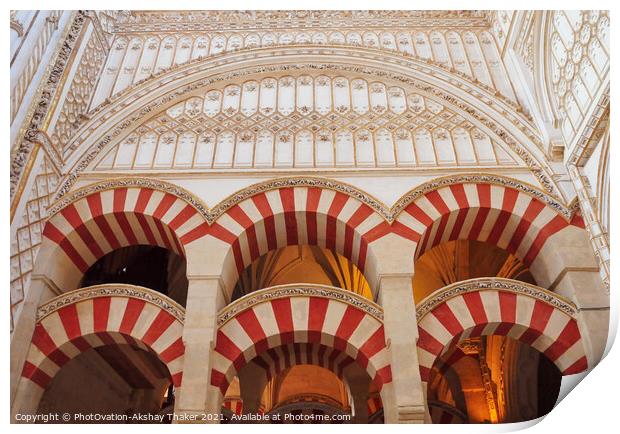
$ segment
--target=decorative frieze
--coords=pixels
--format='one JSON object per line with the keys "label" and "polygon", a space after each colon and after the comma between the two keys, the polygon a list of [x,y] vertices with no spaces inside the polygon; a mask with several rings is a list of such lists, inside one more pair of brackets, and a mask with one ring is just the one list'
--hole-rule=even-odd
{"label": "decorative frieze", "polygon": [[575,319],[579,309],[573,303],[557,294],[551,292],[540,287],[523,282],[509,279],[497,278],[478,278],[455,283],[440,289],[436,291],[422,301],[416,308],[416,312],[418,323],[430,312],[436,307],[448,300],[466,293],[489,290],[510,292],[527,296],[544,302],[565,313]]}
{"label": "decorative frieze", "polygon": [[102,297],[122,297],[138,299],[152,304],[167,312],[176,318],[179,322],[184,323],[185,317],[185,309],[174,301],[163,295],[153,290],[143,287],[131,285],[119,284],[106,284],[87,287],[68,292],[52,299],[38,308],[36,320],[38,322],[49,315],[69,305],[86,300]]}
{"label": "decorative frieze", "polygon": [[[40,32],[37,40],[29,52],[28,60],[23,68],[20,72],[15,84],[11,89],[11,122],[13,121],[18,111],[22,104],[23,99],[39,67],[53,34],[58,29],[58,21],[61,11],[50,11]],[[11,19],[11,28],[19,30],[21,26],[18,21]]]}
{"label": "decorative frieze", "polygon": [[302,74],[260,78],[224,87],[215,87],[183,100],[145,121],[116,146],[109,150],[95,165],[94,170],[228,169],[307,168],[323,169],[340,167],[377,168],[392,167],[519,166],[516,156],[471,123],[469,119],[423,95],[407,92],[402,87],[383,82],[338,76]]}
{"label": "decorative frieze", "polygon": [[292,284],[276,286],[253,292],[239,299],[225,307],[218,313],[217,326],[220,327],[241,312],[246,310],[257,304],[281,298],[298,297],[318,297],[338,300],[362,310],[381,322],[383,321],[383,309],[378,305],[367,299],[352,292],[330,286],[305,284],[301,285]]}
{"label": "decorative frieze", "polygon": [[86,17],[84,11],[78,11],[69,28],[66,36],[62,44],[59,49],[52,67],[48,74],[39,91],[40,97],[38,103],[34,106],[34,111],[28,122],[24,137],[16,139],[18,144],[12,156],[10,178],[10,194],[12,199],[16,191],[23,171],[27,163],[31,152],[37,139],[39,132],[42,127],[55,94],[61,81],[75,44],[82,30]]}
{"label": "decorative frieze", "polygon": [[133,32],[168,32],[240,29],[249,30],[283,28],[307,28],[311,27],[330,28],[368,28],[380,26],[409,27],[445,27],[449,26],[470,27],[489,27],[486,11],[462,10],[360,10],[349,11],[327,10],[258,10],[254,11],[230,10],[222,10],[200,11],[193,11],[128,11],[117,18],[114,28],[116,33]]}
{"label": "decorative frieze", "polygon": [[91,98],[98,80],[107,52],[104,45],[95,32],[91,32],[87,41],[83,42],[86,46],[79,60],[79,64],[72,78],[71,83],[62,103],[60,113],[51,133],[51,140],[62,154],[66,145],[83,120],[83,116],[87,113]]}
{"label": "decorative frieze", "polygon": [[162,32],[137,34],[117,34],[114,41],[92,105],[97,106],[107,98],[115,96],[128,87],[163,71],[173,69],[188,63],[232,52],[247,51],[268,47],[312,46],[337,47],[361,47],[414,58],[443,68],[496,91],[514,103],[516,98],[492,35],[484,29],[452,28],[418,29],[414,31],[410,28],[398,30],[391,26],[370,30],[365,27],[356,29],[304,27],[299,29],[252,32],[240,30],[228,30],[221,32],[167,34]]}
{"label": "decorative frieze", "polygon": [[10,257],[10,291],[11,313],[11,331],[18,316],[30,283],[32,269],[41,243],[44,224],[48,216],[48,208],[59,181],[60,175],[48,157],[44,156],[37,170],[32,188],[27,196],[24,210],[22,216],[16,216],[14,223],[17,227],[15,234],[15,238],[11,240]]}

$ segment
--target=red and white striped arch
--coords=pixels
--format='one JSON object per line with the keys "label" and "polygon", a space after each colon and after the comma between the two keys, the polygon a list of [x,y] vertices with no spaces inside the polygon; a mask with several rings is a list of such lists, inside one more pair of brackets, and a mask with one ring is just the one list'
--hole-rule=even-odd
{"label": "red and white striped arch", "polygon": [[[90,349],[106,345],[127,344],[152,352],[167,366],[173,383],[176,387],[180,387],[182,377],[184,346],[182,339],[183,323],[175,316],[145,298],[113,295],[103,295],[84,299],[68,304],[57,310],[51,312],[36,323],[29,351],[21,375],[34,385],[42,393],[60,369],[73,358]],[[89,287],[70,294],[86,293],[97,287]],[[156,297],[165,297],[158,294],[152,293]],[[140,288],[130,287],[134,290]],[[169,300],[169,304],[175,304]]]}
{"label": "red and white striped arch", "polygon": [[269,349],[259,355],[251,361],[263,369],[267,380],[274,378],[280,373],[289,368],[298,365],[315,365],[329,370],[342,379],[346,368],[356,361],[345,353],[334,348],[328,347],[324,345],[311,343],[294,343]]}
{"label": "red and white striped arch", "polygon": [[286,187],[258,193],[233,206],[217,219],[209,229],[209,234],[225,243],[229,251],[227,262],[238,274],[255,260],[269,251],[290,245],[307,244],[319,246],[336,251],[349,259],[363,271],[367,260],[369,246],[373,241],[390,232],[390,227],[387,221],[369,206],[353,197],[341,192],[325,188],[305,187]]}
{"label": "red and white striped arch", "polygon": [[164,247],[184,257],[184,246],[206,234],[206,223],[203,217],[191,204],[171,193],[144,187],[122,187],[94,192],[71,203],[61,209],[49,218],[43,231],[43,237],[55,243],[60,249],[61,259],[82,274],[99,258],[118,248],[141,244]]}
{"label": "red and white striped arch", "polygon": [[[263,298],[257,299],[257,303],[239,313],[219,327],[216,338],[211,375],[211,385],[219,389],[219,393],[223,396],[236,373],[254,358],[267,352],[273,348],[299,343],[308,343],[332,348],[356,361],[369,375],[380,389],[392,381],[391,370],[382,321],[362,309],[342,300],[309,295],[267,299]],[[262,296],[265,291],[259,291],[252,296]],[[245,302],[244,297],[237,302]]]}
{"label": "red and white striped arch", "polygon": [[522,191],[505,186],[486,183],[455,183],[426,193],[407,205],[397,217],[392,226],[394,232],[417,243],[416,258],[433,247],[447,241],[459,239],[475,240],[491,243],[515,255],[528,265],[534,261],[548,238],[571,224],[584,228],[582,219],[576,217],[571,223],[552,208],[540,200]]}
{"label": "red and white striped arch", "polygon": [[506,290],[486,289],[464,293],[443,301],[418,320],[419,337],[418,344],[421,377],[424,382],[428,382],[433,364],[440,355],[449,348],[450,344],[471,337],[487,335],[500,335],[512,337],[533,347],[552,360],[564,375],[574,374],[586,370],[588,366],[584,345],[576,319],[548,302],[519,293]]}

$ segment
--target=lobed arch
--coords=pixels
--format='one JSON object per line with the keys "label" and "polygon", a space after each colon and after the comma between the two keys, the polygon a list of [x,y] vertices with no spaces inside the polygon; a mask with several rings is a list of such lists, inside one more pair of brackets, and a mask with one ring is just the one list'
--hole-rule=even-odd
{"label": "lobed arch", "polygon": [[[354,47],[333,47],[305,47],[259,48],[246,53],[234,52],[184,65],[146,81],[122,93],[109,104],[101,106],[93,112],[90,120],[82,126],[70,143],[67,162],[68,174],[58,192],[59,197],[67,193],[80,172],[86,170],[101,150],[115,145],[154,113],[172,106],[182,98],[216,83],[223,83],[259,74],[304,72],[319,71],[323,74],[359,74],[368,76],[370,80],[389,80],[435,100],[472,122],[485,134],[506,145],[523,160],[546,191],[554,192],[559,191],[551,178],[552,170],[546,166],[542,145],[534,127],[511,103],[500,98],[489,90],[441,67],[429,65],[419,59],[377,52],[370,48]],[[277,51],[278,62],[260,65],[267,58],[272,59]]]}
{"label": "lobed arch", "polygon": [[539,287],[510,279],[494,278],[481,278],[455,283],[437,291],[420,303],[416,310],[419,331],[418,350],[421,377],[424,383],[428,382],[433,363],[451,344],[470,337],[489,335],[499,335],[508,336],[531,346],[543,354],[556,365],[563,375],[576,374],[589,368],[587,354],[577,321],[577,309],[573,303]]}
{"label": "lobed arch", "polygon": [[175,185],[166,182],[144,178],[125,178],[104,181],[82,187],[51,206],[50,215],[43,229],[40,253],[33,272],[49,277],[61,291],[75,289],[88,268],[107,253],[122,247],[141,244],[163,247],[183,257],[187,256],[187,245],[204,236],[204,205],[190,193]]}
{"label": "lobed arch", "polygon": [[262,290],[243,297],[225,308],[218,314],[218,326],[211,373],[210,385],[222,398],[236,373],[254,358],[276,347],[289,344],[305,344],[322,345],[335,350],[352,359],[366,371],[384,398],[392,379],[388,350],[385,341],[381,308],[373,303],[352,293],[328,286],[312,285],[283,285]]}
{"label": "lobed arch", "polygon": [[58,296],[39,307],[34,331],[22,371],[13,408],[17,412],[36,413],[38,403],[46,388],[64,365],[80,354],[90,349],[113,344],[129,344],[153,353],[167,366],[171,382],[177,388],[181,387],[184,355],[184,344],[182,338],[185,310],[171,299],[147,288],[130,285],[107,284],[83,288]]}

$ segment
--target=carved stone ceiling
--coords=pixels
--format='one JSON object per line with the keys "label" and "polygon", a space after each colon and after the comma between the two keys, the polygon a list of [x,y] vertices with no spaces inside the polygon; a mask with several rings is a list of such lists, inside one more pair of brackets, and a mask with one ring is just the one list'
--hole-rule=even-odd
{"label": "carved stone ceiling", "polygon": [[514,102],[516,97],[485,15],[481,12],[441,11],[324,11],[277,12],[211,11],[157,12],[142,11],[117,15],[114,41],[91,106],[95,108],[108,98],[113,97],[129,87],[182,64],[231,52],[274,46],[313,45],[365,47],[374,50],[381,50],[413,57],[445,68],[496,90]]}
{"label": "carved stone ceiling", "polygon": [[498,143],[465,118],[432,99],[391,84],[357,77],[300,74],[296,76],[264,77],[202,90],[155,115],[138,127],[116,146],[107,151],[94,166],[94,170],[230,169],[247,169],[319,168],[444,167],[467,166],[471,167],[524,166],[523,162],[505,145]]}

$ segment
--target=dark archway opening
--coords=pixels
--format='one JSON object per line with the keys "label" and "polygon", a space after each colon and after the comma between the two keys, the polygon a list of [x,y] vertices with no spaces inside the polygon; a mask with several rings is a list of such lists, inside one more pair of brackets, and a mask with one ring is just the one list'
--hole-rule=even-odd
{"label": "dark archway opening", "polygon": [[440,356],[434,364],[428,384],[428,399],[429,409],[433,423],[507,423],[531,420],[545,415],[552,410],[558,398],[562,375],[558,368],[546,356],[530,346],[509,337],[492,335],[466,339],[451,347]]}
{"label": "dark archway opening", "polygon": [[188,281],[186,275],[186,263],[185,259],[167,249],[155,246],[145,245],[136,245],[117,249],[107,254],[95,262],[84,275],[80,287],[111,283],[137,285],[152,289],[169,297],[185,307],[187,297]]}
{"label": "dark archway opening", "polygon": [[232,301],[255,291],[273,286],[297,283],[304,283],[328,285],[351,291],[372,300],[372,295],[369,284],[360,269],[350,260],[334,251],[312,245],[293,245],[270,251],[258,258],[254,262],[244,269],[240,275],[232,294]]}
{"label": "dark archway opening", "polygon": [[[38,414],[56,413],[61,414],[67,413],[73,416],[65,423],[169,423],[171,410],[174,404],[174,391],[168,369],[155,353],[136,341],[125,344],[110,344],[89,349],[67,362],[56,374],[46,389],[39,404]],[[81,419],[73,415],[86,415]]]}

